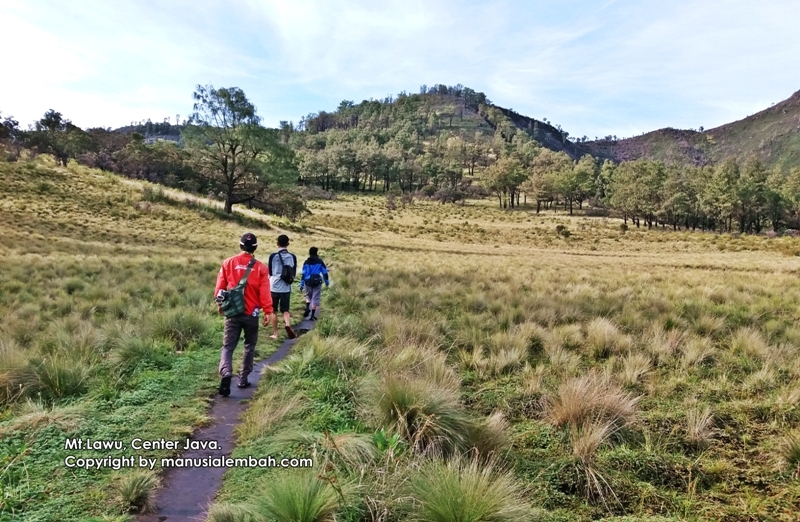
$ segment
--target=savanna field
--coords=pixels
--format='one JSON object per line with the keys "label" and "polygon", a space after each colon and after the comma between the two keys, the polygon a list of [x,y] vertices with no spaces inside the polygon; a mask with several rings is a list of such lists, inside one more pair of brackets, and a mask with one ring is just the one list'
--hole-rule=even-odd
{"label": "savanna field", "polygon": [[[221,259],[237,252],[238,237],[248,229],[259,236],[258,257],[266,257],[277,233],[287,232],[300,261],[313,244],[331,268],[332,286],[324,293],[322,320],[295,345],[289,359],[269,369],[237,431],[239,446],[233,455],[314,456],[314,471],[235,469],[229,471],[208,520],[406,521],[795,520],[800,509],[800,324],[800,239],[620,227],[623,220],[525,209],[500,210],[492,200],[443,205],[419,199],[390,211],[383,196],[346,196],[309,202],[313,214],[295,224],[243,210],[227,219],[217,205],[73,164],[63,169],[42,158],[0,165],[0,520],[125,520],[151,503],[158,474],[128,470],[98,472],[64,468],[64,439],[182,438],[204,423],[215,392],[222,322],[213,305],[213,285]],[[263,329],[258,350],[261,358],[277,348]],[[303,500],[311,504],[306,519],[293,514]],[[296,318],[303,304],[293,301]]]}

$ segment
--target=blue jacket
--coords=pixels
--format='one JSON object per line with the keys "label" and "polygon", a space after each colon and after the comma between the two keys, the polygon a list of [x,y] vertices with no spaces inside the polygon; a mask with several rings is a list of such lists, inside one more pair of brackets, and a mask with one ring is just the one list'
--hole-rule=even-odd
{"label": "blue jacket", "polygon": [[309,257],[304,263],[302,271],[302,277],[300,283],[300,291],[304,288],[306,281],[313,275],[321,275],[326,286],[329,286],[329,280],[327,268],[324,262],[321,258],[316,256],[314,257]]}

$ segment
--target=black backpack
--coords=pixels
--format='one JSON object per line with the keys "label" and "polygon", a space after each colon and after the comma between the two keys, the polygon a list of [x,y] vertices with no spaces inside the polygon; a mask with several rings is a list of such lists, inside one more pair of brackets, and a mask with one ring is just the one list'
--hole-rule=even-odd
{"label": "black backpack", "polygon": [[292,285],[294,281],[295,277],[295,266],[286,266],[282,258],[282,256],[279,251],[276,254],[280,261],[281,265],[281,270],[280,279],[288,285]]}
{"label": "black backpack", "polygon": [[308,277],[308,278],[305,284],[309,287],[311,288],[315,288],[320,286],[321,285],[323,280],[320,274],[313,274]]}

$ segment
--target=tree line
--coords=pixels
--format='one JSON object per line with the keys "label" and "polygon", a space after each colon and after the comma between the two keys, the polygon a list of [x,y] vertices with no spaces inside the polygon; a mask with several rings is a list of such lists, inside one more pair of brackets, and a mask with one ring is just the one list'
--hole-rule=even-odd
{"label": "tree line", "polygon": [[585,155],[577,159],[541,146],[534,126],[519,128],[506,114],[510,112],[492,105],[484,94],[460,85],[437,84],[431,87],[421,86],[419,94],[400,93],[382,100],[342,101],[335,111],[308,114],[297,124],[282,121],[276,130],[262,126],[255,108],[241,89],[197,85],[192,113],[181,125],[141,123],[134,130],[180,132],[181,142],[157,141],[149,145],[141,132],[123,133],[101,128],[82,130],[54,110],[47,111],[39,121],[24,131],[13,118],[0,116],[0,140],[11,157],[22,148],[53,155],[63,166],[72,158],[84,164],[222,199],[226,213],[238,202],[279,214],[297,216],[305,211],[300,187],[317,187],[329,191],[374,191],[413,193],[449,203],[472,197],[494,196],[501,208],[535,207],[537,211],[562,209],[570,214],[588,204],[597,212],[614,214],[638,226],[749,232],[800,226],[800,169],[769,170],[755,160],[725,162],[715,166],[696,167],[641,160],[617,164]]}

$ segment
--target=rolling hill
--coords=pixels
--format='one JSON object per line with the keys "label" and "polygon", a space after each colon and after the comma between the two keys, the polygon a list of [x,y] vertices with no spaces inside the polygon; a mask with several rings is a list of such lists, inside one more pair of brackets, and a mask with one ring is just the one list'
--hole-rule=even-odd
{"label": "rolling hill", "polygon": [[670,163],[701,165],[720,162],[729,159],[743,160],[754,156],[767,165],[788,168],[800,166],[800,90],[787,99],[769,108],[741,120],[701,132],[668,128],[657,130],[639,136],[616,141],[604,139],[580,144],[592,155],[617,161],[627,161],[642,158],[660,160]]}

